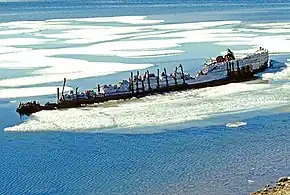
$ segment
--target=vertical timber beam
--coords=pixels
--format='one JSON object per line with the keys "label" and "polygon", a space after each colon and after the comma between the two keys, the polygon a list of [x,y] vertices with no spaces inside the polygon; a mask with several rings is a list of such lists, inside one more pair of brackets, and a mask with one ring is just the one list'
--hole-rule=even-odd
{"label": "vertical timber beam", "polygon": [[132,96],[134,96],[134,89],[133,76],[133,72],[131,72],[131,78],[130,87],[132,92]]}
{"label": "vertical timber beam", "polygon": [[185,78],[183,69],[183,65],[182,67],[181,63],[179,67],[181,68],[181,70],[183,82],[184,86],[185,84]]}
{"label": "vertical timber beam", "polygon": [[164,68],[165,77],[166,81],[166,87],[168,88],[169,87],[167,75],[166,68]]}
{"label": "vertical timber beam", "polygon": [[176,79],[177,71],[177,66],[174,73],[176,73],[172,76],[174,76],[175,86],[177,86],[177,77]]}
{"label": "vertical timber beam", "polygon": [[147,70],[147,77],[148,87],[149,91],[151,91],[150,80],[149,74],[149,70]]}
{"label": "vertical timber beam", "polygon": [[100,94],[100,85],[99,83],[97,87],[98,89],[98,94]]}
{"label": "vertical timber beam", "polygon": [[62,96],[63,100],[65,100],[64,95],[64,90],[66,83],[66,78],[64,78],[64,80],[62,90]]}
{"label": "vertical timber beam", "polygon": [[239,65],[239,61],[237,59],[237,69],[238,75],[240,78],[241,74]]}
{"label": "vertical timber beam", "polygon": [[57,97],[55,98],[57,98],[56,102],[59,103],[60,96],[60,92],[58,87],[57,90],[57,95],[56,93]]}
{"label": "vertical timber beam", "polygon": [[160,87],[159,80],[160,80],[159,75],[159,69],[157,69],[157,78],[156,76],[157,80],[157,89],[158,91]]}
{"label": "vertical timber beam", "polygon": [[[144,76],[142,77],[141,78],[142,90],[144,94],[145,91],[144,80]],[[146,73],[145,72],[145,74],[146,74]]]}
{"label": "vertical timber beam", "polygon": [[139,71],[137,71],[136,82],[136,92],[138,95],[139,89],[138,86],[139,88],[138,83],[139,75]]}

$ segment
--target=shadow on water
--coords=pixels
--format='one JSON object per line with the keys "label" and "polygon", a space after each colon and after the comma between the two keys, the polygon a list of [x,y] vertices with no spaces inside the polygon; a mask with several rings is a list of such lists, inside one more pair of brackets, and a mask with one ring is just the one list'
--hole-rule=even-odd
{"label": "shadow on water", "polygon": [[286,68],[287,67],[286,63],[275,60],[270,60],[270,65],[269,69],[266,70],[262,73],[273,73],[280,72]]}
{"label": "shadow on water", "polygon": [[279,61],[281,60],[272,59],[270,60],[269,61],[269,68],[264,71],[260,73],[256,74],[256,76],[261,77],[262,77],[263,74],[270,73],[277,73],[281,72],[288,67],[286,63]]}

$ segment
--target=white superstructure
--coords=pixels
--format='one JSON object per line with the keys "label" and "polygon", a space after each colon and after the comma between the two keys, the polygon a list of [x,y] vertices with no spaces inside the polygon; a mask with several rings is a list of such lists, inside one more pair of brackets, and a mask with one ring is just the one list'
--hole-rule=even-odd
{"label": "white superstructure", "polygon": [[124,94],[129,93],[135,92],[133,93],[154,90],[158,88],[163,88],[177,85],[186,84],[191,85],[209,82],[218,80],[227,79],[229,76],[229,71],[238,71],[237,69],[241,70],[245,68],[254,73],[266,66],[267,66],[269,58],[268,51],[260,47],[256,52],[239,57],[235,58],[234,54],[229,50],[227,55],[223,56],[219,56],[215,59],[208,62],[204,64],[204,68],[200,71],[199,70],[195,78],[188,73],[184,73],[180,65],[173,73],[169,74],[161,73],[161,75],[149,74],[149,73],[142,76],[135,76],[131,79],[127,80],[123,80],[114,85],[105,85],[99,86],[98,92],[92,91],[94,90],[89,90],[84,93],[73,94],[73,92],[65,95],[65,98],[70,99],[83,99],[87,99],[91,97]]}

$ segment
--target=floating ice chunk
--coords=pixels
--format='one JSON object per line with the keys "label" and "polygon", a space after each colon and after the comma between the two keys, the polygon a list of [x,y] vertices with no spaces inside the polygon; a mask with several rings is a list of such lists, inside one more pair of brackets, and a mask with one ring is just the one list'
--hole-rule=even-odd
{"label": "floating ice chunk", "polygon": [[[14,98],[25,97],[40,96],[45,95],[56,94],[56,90],[57,86],[51,86],[47,87],[39,87],[21,88],[14,88],[4,89],[0,89],[0,98]],[[72,89],[71,87],[65,87],[65,91],[68,91]],[[61,88],[60,86],[57,87]]]}
{"label": "floating ice chunk", "polygon": [[266,27],[273,28],[282,26],[286,28],[290,28],[290,23],[280,22],[275,22],[273,23],[264,23],[254,24],[250,24],[251,26],[256,27]]}
{"label": "floating ice chunk", "polygon": [[249,41],[236,41],[232,40],[234,41],[228,41],[216,42],[213,44],[219,45],[230,46],[245,45],[251,45],[253,44]]}
{"label": "floating ice chunk", "polygon": [[159,25],[155,25],[154,28],[163,29],[176,29],[183,30],[196,29],[200,29],[212,27],[221,26],[225,25],[238,24],[242,22],[240,21],[215,21],[211,22],[199,22],[189,23],[173,24]]}
{"label": "floating ice chunk", "polygon": [[150,58],[155,57],[168,56],[177,55],[185,52],[181,50],[152,50],[150,51],[119,51],[117,52],[118,56],[129,58]]}
{"label": "floating ice chunk", "polygon": [[[0,54],[14,53],[16,52],[27,51],[32,49],[29,48],[19,48],[9,47],[3,46],[5,47],[1,46],[0,47]],[[1,63],[1,59],[0,61]],[[0,66],[1,68],[1,64]]]}
{"label": "floating ice chunk", "polygon": [[173,38],[169,40],[166,41],[170,41],[174,38],[178,39],[183,38],[181,41],[183,42],[181,43],[194,42],[212,42],[221,41],[219,42],[228,41],[246,41],[250,40],[251,37],[255,37],[257,35],[251,34],[238,33],[234,32],[235,36],[233,38],[233,33],[231,29],[212,29],[192,30],[186,30],[178,29],[181,31],[177,32],[176,31],[165,33],[166,34],[160,33],[150,34],[146,34],[139,36],[133,37],[133,39],[150,38],[161,38],[159,39],[166,38]]}
{"label": "floating ice chunk", "polygon": [[242,32],[248,32],[263,33],[277,34],[284,33],[288,33],[289,31],[289,29],[284,29],[275,28],[271,29],[240,29],[237,31]]}
{"label": "floating ice chunk", "polygon": [[164,49],[167,48],[176,47],[180,46],[180,43],[183,43],[182,40],[174,39],[172,40],[143,40],[119,41],[115,43],[115,42],[102,43],[102,44],[92,46],[87,49],[96,49],[97,51],[102,49],[103,50],[111,52],[122,51],[126,51],[131,50],[133,51],[137,49],[140,50]]}
{"label": "floating ice chunk", "polygon": [[[44,69],[35,72],[42,75],[34,76],[27,76],[15,78],[4,79],[0,80],[0,86],[5,87],[12,87],[23,86],[61,81],[65,78],[67,78],[71,80],[76,79],[92,77],[106,75],[124,71],[147,68],[153,66],[153,64],[132,64],[101,62],[103,63],[85,63],[85,61],[79,60],[69,60],[64,64],[68,64],[69,68],[66,66],[54,66]],[[66,61],[66,59],[63,59],[59,61]],[[72,63],[69,62],[72,61]]]}
{"label": "floating ice chunk", "polygon": [[[156,20],[149,20],[144,16],[124,16],[119,17],[112,17],[92,18],[37,21],[25,21],[1,23],[0,26],[9,27],[10,30],[5,29],[0,32],[11,34],[11,31],[17,31],[17,33],[28,30],[35,38],[13,38],[1,39],[0,45],[11,45],[40,44],[45,43],[46,39],[39,39],[38,35],[55,39],[62,39],[59,44],[63,43],[78,44],[99,42],[90,46],[76,46],[72,48],[46,49],[21,49],[10,47],[6,47],[0,48],[0,67],[10,69],[40,67],[39,69],[35,69],[31,78],[24,77],[17,80],[0,80],[0,86],[18,86],[20,82],[24,85],[33,84],[48,82],[60,81],[65,77],[72,77],[69,79],[81,78],[109,74],[116,72],[144,68],[151,66],[147,64],[143,65],[132,65],[118,64],[119,67],[104,63],[88,62],[84,60],[67,59],[69,55],[102,55],[119,56],[123,58],[144,58],[177,55],[183,53],[182,44],[186,43],[207,42],[211,42],[221,45],[230,45],[239,44],[253,46],[252,52],[260,45],[270,50],[270,52],[286,52],[290,50],[287,46],[289,41],[287,35],[263,36],[259,36],[253,32],[249,32],[243,28],[233,31],[233,24],[238,24],[242,21],[225,21],[199,22],[176,24],[158,24],[162,21]],[[97,22],[111,22],[119,21],[130,24],[135,24],[137,25],[105,26]],[[52,30],[57,34],[42,33],[40,32],[45,29]],[[63,55],[67,57],[66,59],[54,57],[56,55]],[[235,51],[236,54],[242,53],[246,53],[250,50],[242,51]],[[147,19],[151,25],[143,25]],[[288,25],[288,23],[280,23],[275,26],[282,25]],[[79,21],[80,25],[76,25],[74,21]],[[54,78],[50,75],[58,73]],[[97,23],[91,26],[91,22]],[[211,28],[221,26],[223,28]],[[278,29],[284,29],[281,27],[275,27]],[[54,30],[63,29],[58,32]],[[255,29],[252,25],[250,29]],[[14,54],[10,52],[19,52]],[[170,38],[166,40],[163,38]]]}
{"label": "floating ice chunk", "polygon": [[14,30],[0,30],[0,35],[9,35],[16,34],[14,35],[18,34],[22,34],[31,33],[39,31],[39,29],[16,29]]}
{"label": "floating ice chunk", "polygon": [[[208,92],[215,88],[208,88],[197,90],[191,90],[183,92],[173,93],[162,95],[149,96],[141,99],[126,101],[113,101],[85,108],[49,111],[43,111],[35,114],[24,123],[11,127],[5,129],[5,131],[85,131],[104,132],[111,133],[113,128],[117,131],[121,128],[131,128],[136,129],[143,127],[158,126],[192,121],[211,120],[208,118],[237,113],[241,113],[256,110],[279,107],[283,104],[289,104],[290,86],[272,86],[268,90],[261,89],[255,84],[248,84],[254,87],[257,86],[258,90],[254,93],[242,93],[245,88],[240,88],[241,92],[238,90],[229,97],[228,93],[221,94],[217,97],[214,97]],[[229,123],[227,127],[240,127],[248,123],[239,121],[237,122]],[[226,91],[228,84],[219,88],[221,92]],[[204,96],[197,96],[203,91]],[[127,133],[134,133],[129,129]],[[137,130],[135,133],[139,133]]]}
{"label": "floating ice chunk", "polygon": [[250,45],[254,47],[253,48],[245,50],[234,51],[236,52],[234,53],[250,53],[256,50],[256,48],[260,46],[268,49],[269,51],[269,53],[288,53],[290,52],[290,48],[287,46],[290,44],[290,40],[280,37],[268,36],[259,36],[261,37],[257,37],[251,38],[251,42],[246,42]]}
{"label": "floating ice chunk", "polygon": [[236,122],[228,123],[226,126],[231,128],[243,126],[247,125],[247,123],[245,122],[241,122],[240,121]]}
{"label": "floating ice chunk", "polygon": [[220,86],[212,88],[211,90],[207,90],[201,91],[198,95],[198,96],[203,97],[214,97],[212,98],[228,95],[229,98],[231,98],[230,94],[234,94],[236,95],[240,93],[246,93],[256,91],[269,89],[270,87],[269,85],[261,84],[257,84],[239,83],[232,83],[227,85],[227,88],[223,87],[225,86]]}
{"label": "floating ice chunk", "polygon": [[264,79],[279,80],[290,80],[290,66],[288,65],[285,69],[280,72],[272,73],[266,73],[262,74],[262,78]]}
{"label": "floating ice chunk", "polygon": [[10,38],[8,39],[1,39],[0,43],[0,47],[1,45],[4,46],[15,46],[28,45],[43,44],[49,41],[55,41],[51,39],[47,39],[31,38]]}
{"label": "floating ice chunk", "polygon": [[99,22],[97,23],[104,22],[115,22],[131,24],[152,24],[161,23],[165,21],[163,20],[151,20],[147,19],[146,20],[147,16],[119,16],[115,17],[105,17],[87,18],[80,18],[62,19],[58,19],[46,20],[48,21],[52,21],[56,22],[61,21],[70,21],[87,22]]}

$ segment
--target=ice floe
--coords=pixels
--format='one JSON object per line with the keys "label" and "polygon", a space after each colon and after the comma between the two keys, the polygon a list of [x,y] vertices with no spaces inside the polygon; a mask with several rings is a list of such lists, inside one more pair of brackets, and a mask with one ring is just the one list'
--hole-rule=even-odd
{"label": "ice floe", "polygon": [[[0,55],[3,54],[13,53],[17,52],[18,54],[18,52],[31,50],[30,48],[20,48],[10,47],[4,46],[0,46]],[[3,58],[2,61],[0,58],[0,63],[3,62]]]}
{"label": "ice floe", "polygon": [[[21,88],[14,88],[4,89],[0,89],[0,98],[7,98],[24,97],[28,97],[45,95],[56,94],[56,88],[59,87],[59,88],[62,86],[49,86],[45,87],[39,87]],[[67,87],[65,87],[64,91],[68,91],[72,89],[73,88]]]}
{"label": "ice floe", "polygon": [[[140,64],[138,59],[157,58],[169,56],[181,55],[190,51],[185,51],[184,44],[209,43],[224,46],[232,46],[239,45],[248,46],[248,49],[236,51],[234,53],[241,54],[251,52],[259,46],[265,47],[272,53],[290,52],[289,45],[289,41],[290,35],[283,31],[290,26],[290,23],[285,23],[247,24],[240,21],[221,21],[177,23],[169,24],[165,21],[160,19],[156,20],[143,16],[122,16],[118,17],[77,18],[73,19],[58,19],[43,21],[21,21],[0,23],[1,28],[0,33],[0,68],[5,69],[34,69],[18,78],[0,78],[0,87],[7,87],[28,86],[30,85],[62,81],[63,77],[70,79],[77,79],[104,75],[124,71],[147,68],[155,64],[149,63]],[[86,60],[71,59],[69,56],[74,55],[90,55],[94,57],[103,56],[110,57],[110,62],[98,62]],[[119,63],[115,57],[135,59],[135,63]],[[285,71],[280,73],[280,78],[289,74]],[[122,23],[117,25],[111,23]],[[271,75],[264,75],[265,78]],[[278,29],[280,34],[276,34]],[[275,75],[278,79],[279,74]]]}
{"label": "ice floe", "polygon": [[236,121],[238,122],[232,122],[225,125],[228,127],[233,128],[247,125],[247,123],[246,122]]}
{"label": "ice floe", "polygon": [[53,40],[46,39],[34,38],[10,38],[8,39],[1,39],[0,44],[0,46],[14,46],[29,45],[44,44],[48,42],[49,41],[55,41]]}
{"label": "ice floe", "polygon": [[[218,87],[215,91],[214,88],[208,88],[183,92],[152,96],[129,101],[122,101],[116,102],[114,101],[85,108],[50,111],[43,111],[33,114],[32,117],[23,123],[15,126],[6,128],[5,131],[82,131],[105,132],[111,132],[111,129],[129,129],[124,133],[141,133],[138,131],[134,132],[129,128],[157,126],[186,122],[204,120],[224,115],[243,113],[256,110],[268,109],[278,107],[284,104],[289,104],[290,86],[273,86],[264,88],[256,84],[242,83],[236,83]],[[243,123],[232,123],[227,126],[231,127],[245,125],[244,121]],[[229,94],[230,89],[235,89],[235,93]],[[221,92],[217,95],[215,94],[217,90]],[[242,115],[244,118],[248,115]],[[256,89],[255,93],[251,92]]]}
{"label": "ice floe", "polygon": [[150,20],[145,16],[119,16],[115,17],[108,17],[90,18],[78,18],[62,19],[58,19],[46,20],[48,21],[52,21],[56,22],[63,21],[70,21],[87,22],[98,22],[96,23],[105,22],[117,22],[131,24],[152,24],[161,23],[165,21],[163,20]]}
{"label": "ice floe", "polygon": [[289,64],[285,64],[287,65],[282,71],[274,73],[266,73],[262,74],[262,78],[264,79],[277,80],[290,80],[290,66]]}
{"label": "ice floe", "polygon": [[[69,59],[68,62],[64,63],[68,66],[54,66],[44,69],[35,72],[35,74],[43,74],[41,75],[34,75],[21,77],[4,79],[0,80],[0,87],[10,87],[25,86],[37,84],[56,82],[61,81],[65,78],[68,78],[69,80],[99,76],[110,74],[122,71],[137,69],[143,69],[154,65],[150,64],[128,64],[103,62],[97,63],[99,62],[93,63],[93,62],[85,64],[87,63],[81,60],[76,64],[70,63]],[[79,60],[74,60],[77,61]]]}

